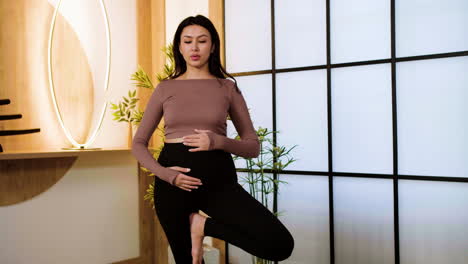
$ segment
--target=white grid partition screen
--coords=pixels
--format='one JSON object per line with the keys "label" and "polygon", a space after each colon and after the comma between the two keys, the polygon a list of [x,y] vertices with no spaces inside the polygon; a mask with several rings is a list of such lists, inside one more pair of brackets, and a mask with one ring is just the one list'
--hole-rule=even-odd
{"label": "white grid partition screen", "polygon": [[[235,76],[248,104],[255,128],[260,126],[281,132],[272,139],[279,146],[299,145],[291,153],[298,160],[277,177],[287,182],[275,196],[274,210],[282,212],[280,218],[292,232],[296,242],[293,256],[280,263],[313,264],[468,264],[468,134],[468,0],[405,1],[385,0],[270,0],[225,0],[225,21],[227,70]],[[250,255],[229,244],[226,258],[232,263],[251,263]],[[228,136],[236,132],[229,123]],[[237,168],[244,168],[244,163],[236,161]]]}

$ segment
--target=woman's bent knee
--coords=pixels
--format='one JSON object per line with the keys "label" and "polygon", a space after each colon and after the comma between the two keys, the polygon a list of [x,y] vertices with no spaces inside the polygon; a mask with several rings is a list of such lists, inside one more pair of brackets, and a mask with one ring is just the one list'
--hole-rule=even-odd
{"label": "woman's bent knee", "polygon": [[282,261],[288,259],[292,254],[294,247],[294,240],[291,234],[288,232],[281,240],[279,245],[278,246],[275,251],[276,255],[274,260],[277,261]]}
{"label": "woman's bent knee", "polygon": [[294,247],[294,240],[291,234],[286,229],[281,232],[276,232],[273,239],[269,239],[269,241],[265,241],[262,245],[266,246],[265,253],[268,257],[265,258],[272,261],[281,261],[285,260],[290,257],[293,251]]}

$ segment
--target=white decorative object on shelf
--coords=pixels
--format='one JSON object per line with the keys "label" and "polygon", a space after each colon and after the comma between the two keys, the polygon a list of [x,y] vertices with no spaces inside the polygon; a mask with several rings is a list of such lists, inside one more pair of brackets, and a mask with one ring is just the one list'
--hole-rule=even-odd
{"label": "white decorative object on shelf", "polygon": [[[48,70],[49,88],[55,112],[61,127],[67,139],[75,148],[63,148],[66,149],[90,149],[90,146],[96,138],[103,122],[108,105],[107,99],[110,93],[109,86],[109,82],[111,59],[111,44],[109,20],[106,7],[105,8],[104,0],[98,0],[100,4],[106,31],[105,30],[106,38],[106,67],[104,85],[104,100],[97,124],[92,131],[89,131],[90,135],[86,141],[87,142],[81,143],[77,142],[72,135],[69,129],[65,126],[61,112],[57,101],[53,77],[52,60],[53,55],[52,52],[52,44],[54,37],[54,32],[56,25],[56,20],[58,15],[62,15],[59,10],[63,0],[59,0],[52,17],[49,34],[48,47]],[[85,24],[88,21],[83,20]],[[86,16],[86,13],[82,14]]]}

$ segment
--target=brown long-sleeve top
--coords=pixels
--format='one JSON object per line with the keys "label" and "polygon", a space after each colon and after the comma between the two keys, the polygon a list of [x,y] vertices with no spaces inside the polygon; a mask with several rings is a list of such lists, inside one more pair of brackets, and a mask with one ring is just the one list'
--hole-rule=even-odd
{"label": "brown long-sleeve top", "polygon": [[[175,178],[180,172],[161,166],[148,150],[148,142],[161,119],[164,115],[166,139],[177,138],[195,133],[194,129],[211,130],[208,134],[210,141],[209,150],[219,149],[243,157],[250,158],[259,156],[260,146],[258,137],[252,123],[247,106],[242,94],[233,81],[226,79],[189,79],[187,80],[164,80],[158,84],[151,96],[140,124],[133,139],[132,148],[132,153],[140,163],[144,167],[160,178],[172,184]],[[228,113],[240,137],[240,141],[226,137],[226,121]]]}

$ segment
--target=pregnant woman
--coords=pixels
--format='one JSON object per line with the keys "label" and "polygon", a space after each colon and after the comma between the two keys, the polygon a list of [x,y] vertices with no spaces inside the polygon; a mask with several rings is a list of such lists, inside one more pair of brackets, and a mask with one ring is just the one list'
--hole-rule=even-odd
{"label": "pregnant woman", "polygon": [[[231,154],[249,158],[258,157],[260,149],[259,141],[252,123],[245,100],[234,78],[224,70],[220,63],[220,41],[217,31],[209,19],[200,15],[185,18],[178,27],[173,40],[173,50],[175,61],[175,70],[169,77],[158,84],[150,98],[143,117],[133,140],[132,153],[143,166],[155,174],[155,210],[167,237],[177,264],[204,264],[202,242],[205,235],[224,240],[254,255],[264,259],[280,261],[287,259],[293,251],[294,241],[289,231],[268,209],[255,199],[238,184],[236,171]],[[148,142],[163,116],[165,121],[165,143],[157,162],[148,149]],[[226,137],[226,119],[228,114],[240,136],[240,141]],[[207,214],[208,218],[198,213],[200,210]]]}

